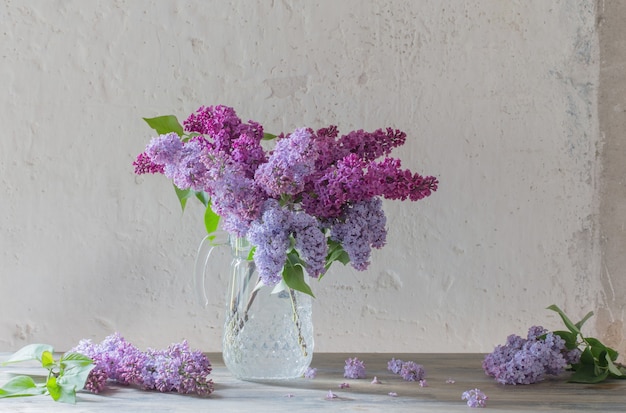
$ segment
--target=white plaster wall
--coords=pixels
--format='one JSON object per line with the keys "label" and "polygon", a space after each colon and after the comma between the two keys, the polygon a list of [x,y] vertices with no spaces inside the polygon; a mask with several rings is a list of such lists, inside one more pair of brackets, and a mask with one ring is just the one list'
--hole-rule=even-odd
{"label": "white plaster wall", "polygon": [[82,338],[100,339],[116,330],[141,347],[160,347],[187,337],[192,346],[208,351],[219,351],[225,279],[216,279],[209,294],[211,303],[207,311],[197,307],[190,278],[196,247],[203,235],[200,208],[193,204],[182,216],[169,182],[158,176],[134,177],[131,164],[152,134],[141,118],[171,113],[183,118],[202,104],[234,105],[242,118],[262,121],[269,132],[289,131],[302,125],[317,128],[336,123],[342,131],[393,126],[407,131],[410,139],[396,154],[407,168],[440,177],[440,191],[420,203],[385,202],[389,225],[389,245],[375,254],[370,269],[365,274],[339,267],[313,288],[318,298],[315,305],[316,347],[319,351],[489,351],[511,333],[523,333],[532,323],[559,328],[559,320],[543,308],[556,302],[575,317],[601,307],[596,220],[599,137],[596,110],[598,66],[594,3],[581,0],[502,2],[326,0],[306,1],[98,1],[4,0],[0,2],[0,76],[3,92],[0,101],[0,230],[0,351],[12,350],[30,342],[48,342],[63,351]]}

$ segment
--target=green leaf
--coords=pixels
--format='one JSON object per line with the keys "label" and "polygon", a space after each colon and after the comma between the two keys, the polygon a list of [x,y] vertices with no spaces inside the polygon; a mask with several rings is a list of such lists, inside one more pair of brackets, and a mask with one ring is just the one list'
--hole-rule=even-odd
{"label": "green leaf", "polygon": [[278,137],[277,136],[277,135],[272,134],[268,133],[264,133],[263,136],[263,140],[272,140]]}
{"label": "green leaf", "polygon": [[9,380],[0,390],[0,398],[16,397],[27,396],[40,395],[45,393],[45,388],[36,386],[37,385],[31,377],[25,376],[16,376]]}
{"label": "green leaf", "polygon": [[76,366],[81,367],[85,367],[93,365],[94,363],[92,359],[80,353],[68,352],[61,357],[60,362],[61,368],[64,369]]}
{"label": "green leaf", "polygon": [[250,250],[246,259],[248,260],[246,261],[252,261],[254,258],[254,254],[256,250],[256,246],[253,246]]}
{"label": "green leaf", "polygon": [[574,349],[578,347],[577,336],[577,335],[568,331],[555,331],[552,333],[560,337],[565,341],[566,345],[566,347],[570,350]]}
{"label": "green leaf", "polygon": [[326,267],[327,270],[334,261],[338,261],[345,265],[349,263],[350,259],[348,255],[343,248],[341,243],[328,239],[328,251],[326,261],[327,262]]}
{"label": "green leaf", "polygon": [[209,207],[210,203],[210,198],[208,194],[206,192],[202,191],[196,191],[195,194],[196,198],[206,207]]}
{"label": "green leaf", "polygon": [[607,352],[606,357],[607,367],[610,375],[618,378],[624,376],[624,375],[620,369],[614,364],[613,360],[611,360],[610,356]]}
{"label": "green leaf", "polygon": [[151,118],[142,118],[147,122],[149,126],[153,129],[160,135],[167,134],[173,132],[180,136],[184,134],[183,128],[180,124],[177,119],[174,115],[167,115]]}
{"label": "green leaf", "polygon": [[61,390],[60,386],[58,386],[56,377],[52,376],[50,377],[49,377],[46,383],[46,388],[51,397],[56,401],[60,400],[61,394]]}
{"label": "green leaf", "polygon": [[179,188],[175,185],[173,185],[175,190],[176,195],[179,200],[179,202],[183,211],[185,210],[186,204],[188,199],[193,195],[193,191],[190,189],[181,189]]}
{"label": "green leaf", "polygon": [[594,365],[583,365],[572,374],[568,381],[578,383],[586,383],[591,384],[600,382],[604,380],[608,377],[609,371],[605,370],[599,374],[596,374],[596,370]]}
{"label": "green leaf", "polygon": [[87,365],[76,365],[66,368],[57,380],[57,384],[65,389],[69,391],[73,391],[82,389],[84,387],[89,374],[96,365],[91,364]]}
{"label": "green leaf", "polygon": [[1,364],[6,365],[12,363],[33,360],[37,360],[41,361],[42,354],[47,351],[52,353],[54,351],[52,346],[45,344],[29,344],[19,350],[15,353],[6,361]]}
{"label": "green leaf", "polygon": [[592,337],[585,337],[584,339],[592,348],[592,353],[595,355],[599,355],[600,352],[605,351],[609,354],[608,355],[612,361],[616,360],[618,356],[618,352],[611,348],[605,345],[597,339]]}
{"label": "green leaf", "polygon": [[595,365],[595,360],[592,353],[590,348],[586,347],[583,351],[581,355],[580,362],[579,364],[584,365]]}
{"label": "green leaf", "polygon": [[55,365],[55,361],[52,353],[51,352],[46,350],[42,353],[41,357],[41,361],[42,367],[49,369],[53,367]]}
{"label": "green leaf", "polygon": [[559,307],[553,304],[554,305],[552,305],[546,308],[548,309],[556,312],[559,314],[567,328],[573,333],[576,334],[581,334],[579,329],[564,313]]}
{"label": "green leaf", "polygon": [[590,318],[594,315],[593,311],[589,311],[583,318],[583,319],[576,323],[575,325],[579,330],[581,329],[583,324]]}
{"label": "green leaf", "polygon": [[298,253],[294,250],[287,254],[287,259],[283,269],[283,279],[288,286],[293,289],[304,293],[314,297],[314,295],[310,287],[305,281],[304,276],[303,264],[299,257]]}
{"label": "green leaf", "polygon": [[214,212],[209,204],[205,210],[204,221],[205,227],[208,234],[215,232],[219,226],[220,216]]}

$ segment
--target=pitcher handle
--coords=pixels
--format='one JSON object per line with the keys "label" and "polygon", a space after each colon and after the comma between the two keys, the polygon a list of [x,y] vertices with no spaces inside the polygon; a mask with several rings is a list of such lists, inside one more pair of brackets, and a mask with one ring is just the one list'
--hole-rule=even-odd
{"label": "pitcher handle", "polygon": [[193,276],[198,301],[203,308],[207,307],[209,301],[206,292],[206,286],[205,288],[208,263],[212,252],[214,251],[215,247],[226,245],[228,244],[228,233],[225,231],[216,231],[209,234],[200,242],[196,257]]}

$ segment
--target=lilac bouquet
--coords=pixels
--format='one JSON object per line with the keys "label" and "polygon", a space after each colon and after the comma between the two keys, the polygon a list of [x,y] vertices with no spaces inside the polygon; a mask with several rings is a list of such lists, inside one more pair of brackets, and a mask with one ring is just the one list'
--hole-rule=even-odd
{"label": "lilac bouquet", "polygon": [[158,133],[133,163],[137,174],[158,173],[172,179],[183,209],[188,198],[195,196],[206,205],[205,226],[210,234],[220,226],[234,236],[247,238],[254,247],[253,258],[263,285],[274,286],[282,282],[287,287],[313,295],[304,274],[314,278],[322,277],[334,261],[351,264],[357,271],[368,268],[372,248],[382,248],[386,241],[386,219],[382,206],[382,199],[419,201],[437,189],[438,181],[434,176],[423,176],[401,168],[400,160],[388,157],[392,149],[405,143],[406,133],[389,128],[368,132],[357,130],[341,136],[335,126],[316,130],[303,127],[287,134],[273,135],[264,132],[262,125],[253,121],[243,122],[232,108],[224,106],[203,106],[187,118],[182,127],[174,116],[164,116],[145,120]]}

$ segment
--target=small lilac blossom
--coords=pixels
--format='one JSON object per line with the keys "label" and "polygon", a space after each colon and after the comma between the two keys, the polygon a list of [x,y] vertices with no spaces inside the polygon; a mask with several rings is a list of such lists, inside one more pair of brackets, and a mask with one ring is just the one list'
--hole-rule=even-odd
{"label": "small lilac blossom", "polygon": [[357,379],[361,379],[366,377],[366,373],[365,366],[364,362],[355,357],[353,358],[349,358],[345,361],[344,374],[345,378]]}
{"label": "small lilac blossom", "polygon": [[329,390],[327,393],[325,398],[328,400],[330,400],[334,399],[338,397],[335,393],[332,392],[332,390]]}
{"label": "small lilac blossom", "polygon": [[350,388],[350,387],[349,383],[345,382],[343,382],[339,384],[338,387],[342,389]]}
{"label": "small lilac blossom", "polygon": [[396,397],[398,396],[397,392],[390,392],[387,394],[391,397]]}
{"label": "small lilac blossom", "polygon": [[418,381],[420,382],[419,383],[420,387],[428,387],[428,384],[426,379],[422,379]]}
{"label": "small lilac blossom", "polygon": [[425,372],[422,365],[416,363],[412,361],[408,361],[403,363],[399,373],[404,380],[409,381],[419,381],[423,379],[425,375]]}
{"label": "small lilac blossom", "polygon": [[313,173],[317,156],[317,149],[311,131],[305,128],[296,130],[287,136],[278,138],[276,145],[267,162],[259,166],[255,174],[255,180],[272,198],[284,195],[295,195],[303,191],[306,178]]}
{"label": "small lilac blossom", "polygon": [[177,163],[184,145],[176,133],[169,133],[167,134],[161,135],[152,139],[146,148],[146,154],[154,164],[160,165],[164,165],[166,168],[172,164],[176,164]]}
{"label": "small lilac blossom", "polygon": [[462,396],[462,400],[466,400],[469,407],[476,408],[481,408],[485,407],[487,402],[488,398],[485,393],[480,390],[476,388],[463,392]]}
{"label": "small lilac blossom", "polygon": [[377,248],[381,248],[386,243],[386,219],[382,207],[382,201],[379,197],[374,199],[359,202],[346,210],[345,217],[334,224],[331,228],[331,239],[341,243],[344,249],[350,258],[351,264],[357,270],[365,270],[369,266],[372,247]]}
{"label": "small lilac blossom", "polygon": [[450,378],[446,379],[445,383],[448,384],[453,384],[457,381],[453,380],[455,379]]}
{"label": "small lilac blossom", "polygon": [[373,381],[372,379],[371,384],[382,384],[382,382],[376,377],[378,376],[374,376]]}
{"label": "small lilac blossom", "polygon": [[270,199],[264,205],[265,210],[262,215],[261,220],[254,221],[251,225],[248,234],[248,238],[252,244],[257,247],[254,256],[254,260],[259,272],[259,276],[265,285],[272,286],[276,285],[281,279],[282,275],[282,269],[286,260],[285,252],[289,246],[289,230],[291,227],[291,220],[292,214],[288,211],[283,209],[276,200]]}
{"label": "small lilac blossom", "polygon": [[328,246],[325,235],[317,219],[305,212],[292,213],[291,221],[292,223],[292,231],[295,241],[295,247],[299,254],[306,264],[308,275],[314,278],[318,278],[325,273],[326,256],[328,251]]}
{"label": "small lilac blossom", "polygon": [[106,389],[106,383],[108,379],[106,372],[102,366],[97,364],[90,372],[84,385],[84,389],[88,391],[96,394],[100,393]]}
{"label": "small lilac blossom", "polygon": [[155,164],[148,155],[144,152],[139,154],[136,159],[133,163],[134,168],[134,172],[138,175],[150,173],[152,174],[159,173],[164,174],[164,166],[161,164]]}
{"label": "small lilac blossom", "polygon": [[304,378],[310,379],[314,379],[316,377],[317,373],[317,368],[314,368],[308,367],[304,374]]}
{"label": "small lilac blossom", "polygon": [[395,374],[399,374],[401,370],[403,362],[402,360],[393,358],[388,362],[387,368],[389,371]]}

